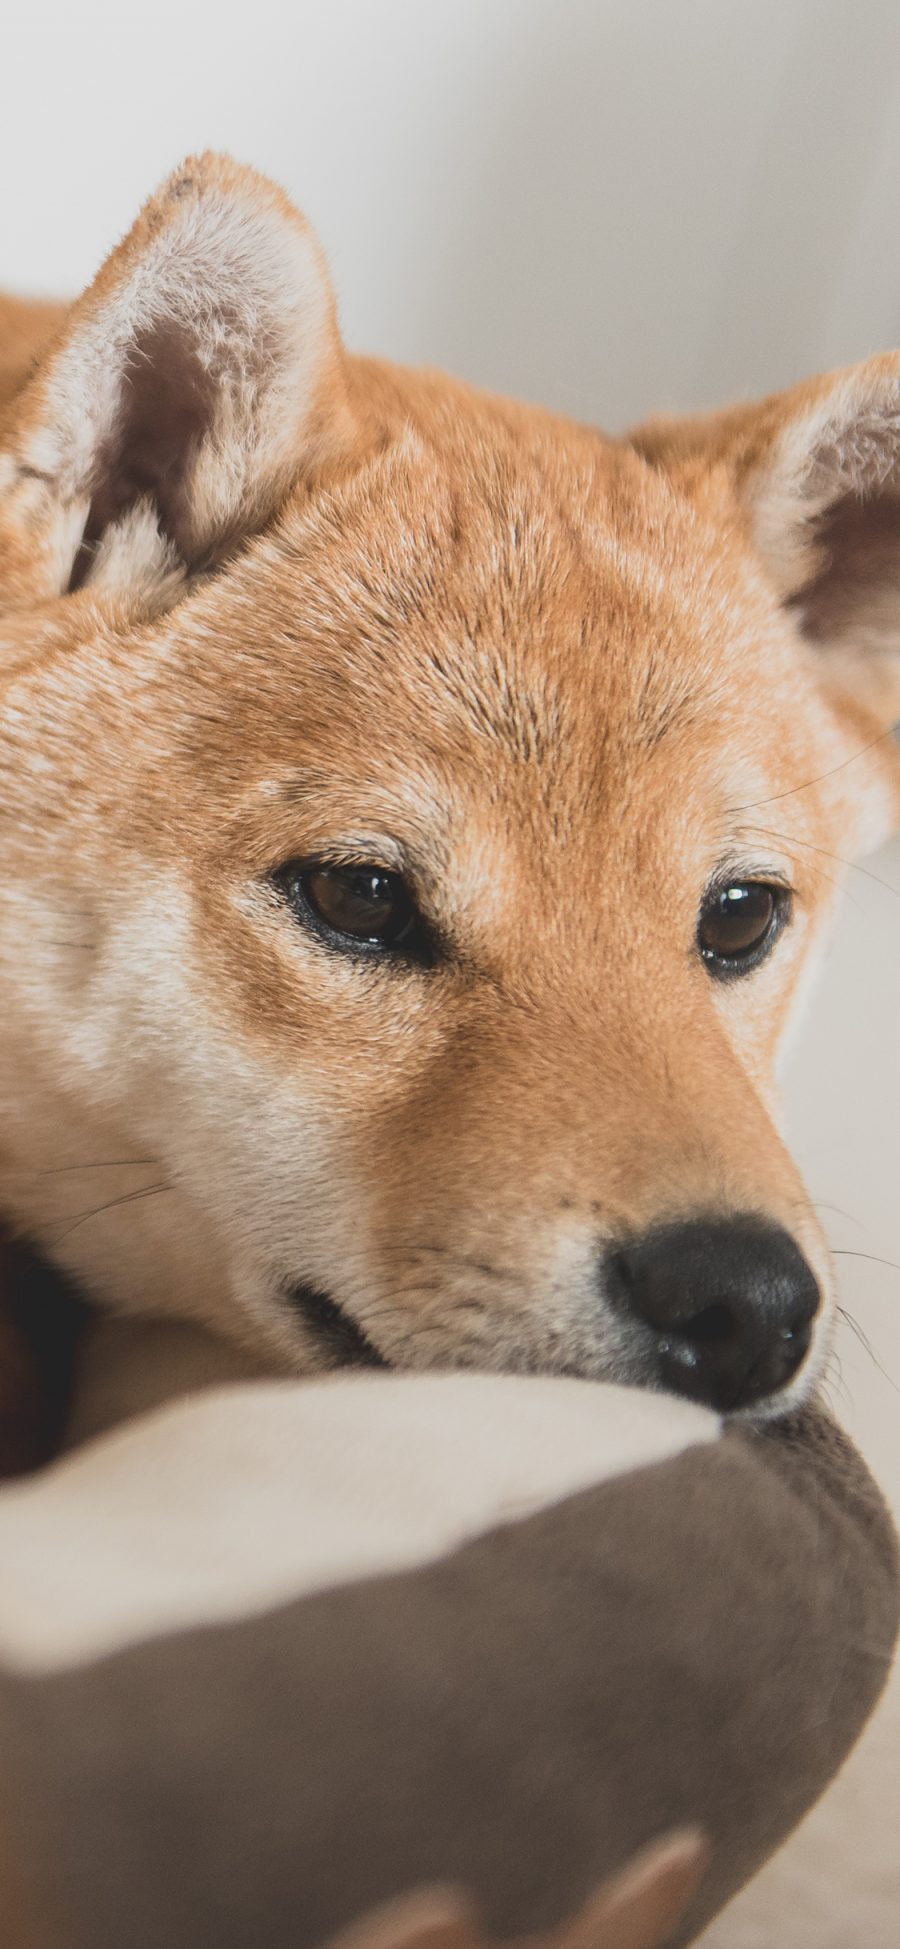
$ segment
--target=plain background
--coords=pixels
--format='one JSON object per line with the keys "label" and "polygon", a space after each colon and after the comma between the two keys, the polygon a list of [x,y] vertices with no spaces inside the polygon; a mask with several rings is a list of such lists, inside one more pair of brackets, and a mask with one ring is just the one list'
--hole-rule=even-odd
{"label": "plain background", "polygon": [[[221,146],[279,177],[315,221],[331,259],[345,333],[352,347],[441,366],[619,430],[651,409],[690,409],[783,385],[821,367],[857,359],[900,340],[900,6],[886,0],[378,0],[126,5],[36,1],[6,19],[0,101],[0,277],[12,289],[67,294],[85,283],[155,182],[188,151]],[[842,1322],[832,1384],[835,1399],[900,1509],[900,1032],[900,851],[853,871],[836,949],[788,1074],[789,1128],[838,1250],[845,1304],[872,1351]],[[759,1949],[770,1940],[763,1902],[780,1900],[779,1949],[888,1949],[900,1939],[900,1708],[893,1706],[808,1830],[714,1932],[716,1949]],[[883,1905],[863,1915],[874,1881]]]}

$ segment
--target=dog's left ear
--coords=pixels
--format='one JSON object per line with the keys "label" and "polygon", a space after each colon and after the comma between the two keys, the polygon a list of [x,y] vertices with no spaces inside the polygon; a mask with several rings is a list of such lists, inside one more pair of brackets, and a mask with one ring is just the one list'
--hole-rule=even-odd
{"label": "dog's left ear", "polygon": [[850,369],[813,380],[758,403],[688,420],[655,419],[628,436],[645,458],[667,471],[695,500],[735,505],[749,542],[786,607],[792,612],[803,636],[819,654],[821,679],[835,712],[853,731],[856,746],[879,738],[882,771],[900,821],[900,746],[889,735],[900,719],[900,354],[888,354]]}
{"label": "dog's left ear", "polygon": [[332,291],[317,241],[307,222],[271,182],[221,156],[209,155],[185,163],[147,204],[128,235],[66,318],[61,331],[14,404],[0,435],[0,579],[5,607],[31,606],[89,582],[140,608],[142,594],[151,607],[159,586],[209,566],[268,519],[293,481],[333,462],[352,442],[353,428]]}

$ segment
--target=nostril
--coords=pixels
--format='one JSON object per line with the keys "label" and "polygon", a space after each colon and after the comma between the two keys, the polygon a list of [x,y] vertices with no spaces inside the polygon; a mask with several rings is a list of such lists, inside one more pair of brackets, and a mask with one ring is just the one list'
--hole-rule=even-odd
{"label": "nostril", "polygon": [[813,1324],[811,1317],[807,1317],[793,1326],[786,1326],[780,1329],[777,1337],[780,1343],[795,1351],[799,1355],[805,1352],[809,1346],[812,1338]]}
{"label": "nostril", "polygon": [[725,1302],[713,1302],[700,1311],[678,1323],[677,1331],[683,1338],[702,1344],[722,1343],[732,1339],[738,1330],[738,1324],[733,1311]]}

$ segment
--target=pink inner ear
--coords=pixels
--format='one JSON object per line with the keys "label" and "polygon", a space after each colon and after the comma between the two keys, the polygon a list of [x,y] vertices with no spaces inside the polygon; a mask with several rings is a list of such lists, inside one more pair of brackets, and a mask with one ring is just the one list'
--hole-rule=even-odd
{"label": "pink inner ear", "polygon": [[140,499],[147,498],[153,503],[161,530],[185,562],[189,559],[191,542],[186,482],[194,458],[215,413],[215,378],[199,361],[189,336],[169,321],[145,330],[135,342],[123,380],[119,407],[113,428],[96,457],[92,483],[91,505],[81,548],[73,566],[70,589],[78,589],[88,573],[93,551],[105,530]]}
{"label": "pink inner ear", "polygon": [[854,640],[885,649],[900,647],[900,499],[889,492],[880,492],[870,497],[843,494],[820,518],[814,531],[822,565],[789,604],[798,611],[804,635],[817,642],[853,646]]}

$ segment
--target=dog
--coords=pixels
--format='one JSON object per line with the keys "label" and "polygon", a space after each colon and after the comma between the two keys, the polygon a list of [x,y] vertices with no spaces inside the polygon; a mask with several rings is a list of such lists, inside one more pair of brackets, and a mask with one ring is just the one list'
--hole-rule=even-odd
{"label": "dog", "polygon": [[881,843],[900,816],[900,356],[892,354],[710,417],[656,420],[621,438],[421,372],[347,354],[320,245],[285,195],[253,171],[208,154],[175,172],[73,307],[3,305],[0,425],[0,964],[2,968],[0,1206],[6,1225],[103,1312],[197,1328],[251,1368],[311,1375],[349,1364],[553,1371],[675,1391],[726,1413],[764,1417],[794,1408],[822,1378],[834,1284],[824,1233],[779,1128],[777,1058],[822,954],[847,863]]}

